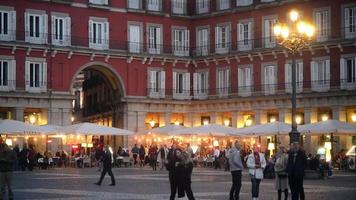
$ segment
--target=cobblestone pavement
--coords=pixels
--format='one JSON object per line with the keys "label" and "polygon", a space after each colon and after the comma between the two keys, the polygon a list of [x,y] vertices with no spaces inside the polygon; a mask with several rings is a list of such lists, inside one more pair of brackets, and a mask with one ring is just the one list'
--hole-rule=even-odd
{"label": "cobblestone pavement", "polygon": [[[114,168],[114,172],[117,183],[116,187],[108,186],[111,183],[109,177],[106,177],[101,187],[93,184],[99,177],[99,173],[96,168],[85,169],[61,168],[29,172],[16,172],[14,176],[14,184],[15,199],[37,199],[66,200],[92,200],[105,199],[132,200],[136,199],[141,200],[167,200],[169,196],[169,188],[168,175],[166,171],[153,171],[148,168]],[[329,200],[354,200],[356,196],[356,173],[348,173],[336,172],[333,178],[325,180],[305,180],[305,186],[306,200],[322,199]],[[197,200],[228,200],[228,194],[231,184],[231,178],[229,172],[220,171],[216,171],[212,169],[194,169],[192,180],[192,186],[194,194]],[[274,189],[274,180],[266,180],[262,180],[260,191],[260,200],[271,200],[276,199],[276,193]],[[245,200],[251,199],[250,194],[251,185],[246,171],[244,171],[240,199]]]}

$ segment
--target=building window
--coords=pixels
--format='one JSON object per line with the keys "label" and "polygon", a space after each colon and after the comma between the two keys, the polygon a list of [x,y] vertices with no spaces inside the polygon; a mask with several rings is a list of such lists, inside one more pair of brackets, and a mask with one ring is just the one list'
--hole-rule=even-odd
{"label": "building window", "polygon": [[[300,93],[303,89],[303,62],[296,62],[296,69],[295,67],[296,73],[296,91]],[[292,64],[290,63],[286,63],[285,66],[285,88],[287,93],[292,93]]]}
{"label": "building window", "polygon": [[230,79],[230,70],[228,69],[219,69],[217,75],[217,92],[220,98],[221,97],[227,97],[229,93]]}
{"label": "building window", "polygon": [[246,22],[238,24],[238,49],[241,51],[245,51],[252,50],[252,22]]}
{"label": "building window", "polygon": [[173,72],[173,98],[176,99],[189,99],[190,97],[190,73],[184,72]]}
{"label": "building window", "polygon": [[356,37],[356,7],[349,7],[344,9],[344,15],[345,15],[344,20],[345,26],[344,24],[345,30],[345,37],[348,38],[352,38]]}
{"label": "building window", "polygon": [[186,0],[172,0],[172,8],[173,14],[185,14],[186,6]]}
{"label": "building window", "polygon": [[11,41],[16,40],[16,11],[10,11],[0,10],[0,40],[7,41]]}
{"label": "building window", "polygon": [[109,47],[109,24],[108,22],[104,22],[104,20],[97,21],[93,20],[89,20],[89,47],[95,49],[100,49],[98,50],[104,49],[108,49]]}
{"label": "building window", "polygon": [[189,30],[183,29],[173,29],[173,52],[175,56],[189,56]]}
{"label": "building window", "polygon": [[161,11],[161,0],[147,0],[147,10],[152,11]]}
{"label": "building window", "polygon": [[219,0],[219,5],[218,3],[219,9],[220,10],[225,10],[230,8],[230,0]]}
{"label": "building window", "polygon": [[154,98],[164,98],[165,96],[165,72],[160,70],[150,70],[149,73],[149,97]]}
{"label": "building window", "polygon": [[356,89],[356,57],[350,57],[346,58],[341,58],[340,61],[340,76],[341,88],[343,89],[347,89],[352,90]]}
{"label": "building window", "polygon": [[27,12],[25,14],[25,38],[26,42],[41,44],[43,44],[47,43],[48,23],[47,24],[48,20],[47,14],[38,14]]}
{"label": "building window", "polygon": [[263,69],[263,73],[264,82],[263,80],[264,86],[264,94],[267,95],[275,94],[277,86],[277,66],[275,65],[265,65]]}
{"label": "building window", "polygon": [[4,91],[15,90],[16,88],[16,61],[14,60],[0,60],[0,91]]}
{"label": "building window", "polygon": [[229,49],[230,33],[229,26],[225,25],[226,26],[217,26],[215,30],[215,44],[216,42],[215,50],[217,54],[223,54],[228,53]]}
{"label": "building window", "polygon": [[236,0],[236,5],[239,6],[248,6],[253,4],[253,0]]}
{"label": "building window", "polygon": [[208,71],[204,71],[206,72],[202,72],[194,73],[193,82],[193,88],[194,98],[197,99],[203,99],[207,98],[208,92]]}
{"label": "building window", "polygon": [[197,47],[196,52],[197,56],[207,56],[209,51],[209,45],[208,41],[209,35],[209,29],[207,28],[201,28],[197,30]]}
{"label": "building window", "polygon": [[274,0],[261,0],[261,3],[272,2],[276,0]]}
{"label": "building window", "polygon": [[330,31],[329,24],[329,10],[320,10],[315,12],[314,18],[316,26],[317,34],[316,33],[316,38],[318,42],[322,42],[328,40],[329,32]]}
{"label": "building window", "polygon": [[321,92],[328,91],[330,87],[330,60],[317,60],[311,62],[311,66],[312,90],[314,91]]}
{"label": "building window", "polygon": [[131,9],[141,9],[141,0],[130,0],[126,1],[128,2],[128,8]]}
{"label": "building window", "polygon": [[141,26],[139,25],[135,25],[131,24],[130,26],[129,24],[129,33],[128,38],[129,36],[128,42],[129,40],[129,52],[132,53],[140,53],[141,51]]}
{"label": "building window", "polygon": [[209,11],[209,0],[197,0],[196,2],[196,6],[197,14],[199,14],[208,13]]}
{"label": "building window", "polygon": [[102,5],[108,5],[108,0],[89,0],[90,5],[91,4]]}
{"label": "building window", "polygon": [[264,19],[264,30],[263,34],[264,42],[264,47],[267,48],[272,48],[276,46],[276,43],[273,28],[277,21],[277,19],[275,18],[272,18],[268,19]]}
{"label": "building window", "polygon": [[238,68],[238,92],[239,96],[251,96],[252,86],[253,86],[252,75],[252,67],[240,67],[242,68]]}
{"label": "building window", "polygon": [[33,92],[45,92],[47,89],[47,66],[46,62],[38,62],[26,61],[25,77],[26,79],[26,91]]}
{"label": "building window", "polygon": [[71,40],[71,19],[70,17],[66,17],[52,16],[52,44],[56,45],[65,46],[70,46]]}
{"label": "building window", "polygon": [[148,50],[150,54],[159,54],[161,53],[162,45],[162,30],[160,26],[149,26],[148,29]]}

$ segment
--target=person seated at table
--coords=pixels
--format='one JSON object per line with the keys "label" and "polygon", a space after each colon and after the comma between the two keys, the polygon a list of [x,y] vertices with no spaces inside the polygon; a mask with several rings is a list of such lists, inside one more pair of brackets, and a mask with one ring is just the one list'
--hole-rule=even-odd
{"label": "person seated at table", "polygon": [[60,157],[60,166],[63,164],[65,168],[67,166],[68,156],[65,152],[65,151],[62,150],[59,157]]}

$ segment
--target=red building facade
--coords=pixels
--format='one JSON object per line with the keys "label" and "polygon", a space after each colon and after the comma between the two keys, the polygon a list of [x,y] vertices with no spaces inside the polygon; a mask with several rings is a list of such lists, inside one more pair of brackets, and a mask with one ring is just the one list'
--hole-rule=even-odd
{"label": "red building facade", "polygon": [[[36,114],[38,124],[70,124],[73,113],[73,102],[79,75],[86,80],[96,73],[105,78],[104,86],[97,85],[86,90],[78,89],[83,102],[75,120],[83,120],[121,127],[140,132],[150,127],[150,122],[160,126],[171,123],[179,123],[188,126],[199,126],[206,121],[238,127],[277,120],[290,123],[290,69],[291,56],[276,43],[271,30],[276,21],[286,22],[288,12],[292,9],[299,10],[302,18],[316,24],[317,34],[312,44],[297,55],[298,69],[298,112],[300,124],[319,121],[326,117],[351,122],[356,122],[356,42],[356,4],[351,0],[316,0],[312,1],[296,0],[145,0],[58,0],[44,1],[39,0],[25,1],[3,1],[0,6],[1,19],[0,32],[0,59],[7,70],[1,80],[0,103],[1,118],[11,118],[19,120],[28,120],[30,116]],[[82,116],[89,98],[94,106],[101,105],[110,98],[109,108]],[[307,138],[306,143],[312,144],[312,138]],[[349,140],[341,141],[349,146]]]}

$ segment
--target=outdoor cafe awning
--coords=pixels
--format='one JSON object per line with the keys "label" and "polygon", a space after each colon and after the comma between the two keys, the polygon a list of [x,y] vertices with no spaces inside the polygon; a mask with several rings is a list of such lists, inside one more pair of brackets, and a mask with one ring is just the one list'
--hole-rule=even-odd
{"label": "outdoor cafe awning", "polygon": [[72,125],[64,127],[63,128],[63,133],[66,134],[85,135],[99,135],[114,136],[118,136],[133,135],[133,132],[128,130],[112,127],[110,127],[99,125],[92,123],[79,123],[77,124]]}
{"label": "outdoor cafe awning", "polygon": [[212,124],[207,124],[209,125],[204,125],[197,127],[188,128],[180,130],[173,131],[169,133],[169,135],[176,136],[190,135],[203,136],[229,136],[233,134],[237,131],[236,130],[235,128],[227,127],[222,125]]}
{"label": "outdoor cafe awning", "polygon": [[302,133],[317,134],[337,133],[340,134],[356,134],[356,125],[350,123],[338,121],[339,120],[326,120],[328,121],[323,121],[315,123],[302,125],[298,127],[298,131]]}

